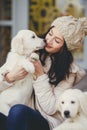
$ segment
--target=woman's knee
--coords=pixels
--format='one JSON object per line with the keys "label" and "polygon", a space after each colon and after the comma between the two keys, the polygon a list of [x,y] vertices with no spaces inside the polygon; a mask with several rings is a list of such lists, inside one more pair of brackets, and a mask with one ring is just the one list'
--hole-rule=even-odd
{"label": "woman's knee", "polygon": [[[24,129],[24,128],[26,125],[27,120],[26,115],[27,111],[26,113],[26,108],[29,108],[27,106],[20,104],[16,104],[18,105],[15,105],[10,109],[9,114],[7,120],[7,128],[10,130],[17,130]],[[9,126],[10,126],[10,127],[9,128]],[[22,129],[22,127],[23,127],[23,128]]]}
{"label": "woman's knee", "polygon": [[9,112],[9,115],[15,116],[19,116],[19,115],[23,114],[23,113],[25,110],[26,106],[25,106],[21,104],[17,104],[17,105],[12,106]]}

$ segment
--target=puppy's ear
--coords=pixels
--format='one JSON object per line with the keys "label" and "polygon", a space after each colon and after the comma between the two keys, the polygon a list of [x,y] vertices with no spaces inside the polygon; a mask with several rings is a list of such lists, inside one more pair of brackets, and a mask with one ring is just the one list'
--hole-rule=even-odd
{"label": "puppy's ear", "polygon": [[81,96],[80,94],[79,96],[79,100],[81,109],[86,116],[87,116],[87,93],[85,96],[85,92],[82,92]]}
{"label": "puppy's ear", "polygon": [[57,111],[61,112],[61,107],[59,99],[56,103],[56,109]]}
{"label": "puppy's ear", "polygon": [[21,37],[17,37],[17,36],[13,38],[11,42],[11,49],[14,53],[15,52],[19,54],[23,54],[23,39]]}

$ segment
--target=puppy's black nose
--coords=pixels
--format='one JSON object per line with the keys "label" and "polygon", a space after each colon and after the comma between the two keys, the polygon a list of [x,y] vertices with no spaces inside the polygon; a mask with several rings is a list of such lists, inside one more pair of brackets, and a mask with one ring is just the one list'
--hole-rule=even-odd
{"label": "puppy's black nose", "polygon": [[70,117],[70,113],[67,109],[67,111],[64,111],[64,115],[66,118]]}

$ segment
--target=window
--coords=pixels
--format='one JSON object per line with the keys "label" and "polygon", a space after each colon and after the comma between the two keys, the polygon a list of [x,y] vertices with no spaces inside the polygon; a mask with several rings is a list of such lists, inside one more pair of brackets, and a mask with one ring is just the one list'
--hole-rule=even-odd
{"label": "window", "polygon": [[12,32],[12,14],[11,16],[12,12],[12,1],[10,0],[0,0],[0,67],[5,61],[5,59],[8,52],[10,48],[11,32],[12,34],[11,30]]}

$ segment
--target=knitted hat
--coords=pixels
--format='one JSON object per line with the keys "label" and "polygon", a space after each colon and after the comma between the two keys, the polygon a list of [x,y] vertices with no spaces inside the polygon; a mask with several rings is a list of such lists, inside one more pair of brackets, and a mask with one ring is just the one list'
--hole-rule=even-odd
{"label": "knitted hat", "polygon": [[73,50],[79,48],[79,46],[83,41],[84,36],[86,36],[87,34],[87,19],[86,17],[80,18],[79,19],[75,18],[72,16],[61,16],[63,17],[59,17],[52,22],[51,26],[55,26],[60,32],[63,36],[66,42],[67,46],[69,50]]}

